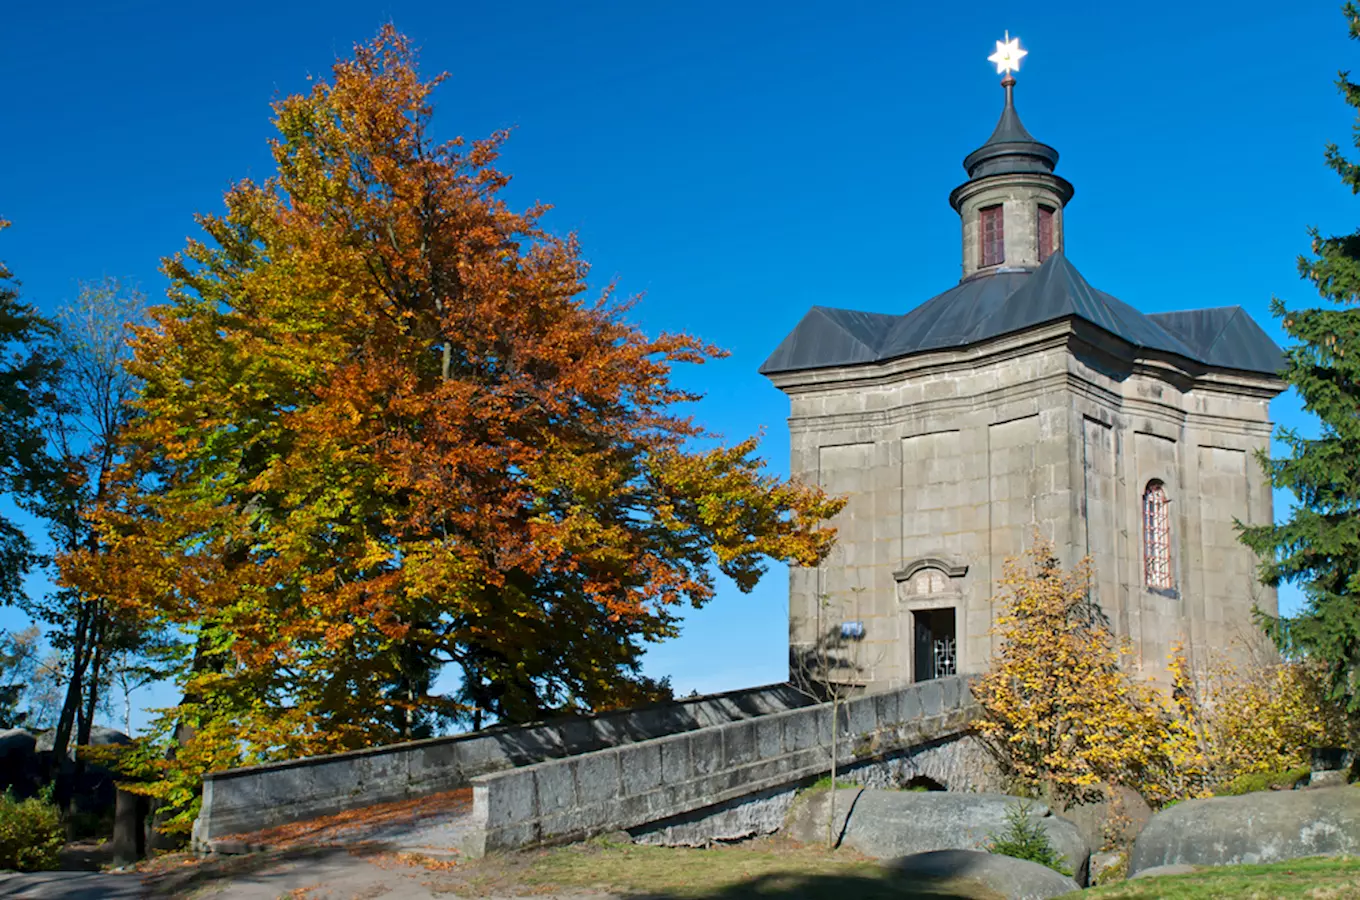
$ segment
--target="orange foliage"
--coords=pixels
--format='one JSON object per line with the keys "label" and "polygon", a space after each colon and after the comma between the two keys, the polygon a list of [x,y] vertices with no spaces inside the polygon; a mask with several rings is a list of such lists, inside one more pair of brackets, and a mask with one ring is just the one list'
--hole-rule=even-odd
{"label": "orange foliage", "polygon": [[[630,306],[607,291],[587,301],[587,268],[574,237],[553,237],[538,224],[545,206],[514,212],[498,195],[510,178],[494,167],[504,136],[436,144],[430,135],[434,81],[420,81],[409,43],[389,27],[310,91],[275,103],[277,174],[262,183],[242,181],[226,194],[226,214],[198,218],[207,235],[164,264],[173,290],[135,339],[134,372],[147,384],[128,434],[129,458],[97,519],[106,554],[62,559],[65,580],[186,634],[182,705],[168,711],[161,727],[191,736],[169,761],[145,747],[131,771],[175,786],[153,788],[185,804],[201,771],[271,758],[357,747],[413,735],[433,717],[479,708],[518,721],[560,708],[601,709],[649,700],[667,688],[638,674],[642,644],[676,634],[674,607],[713,598],[715,568],[749,591],[772,559],[810,566],[823,559],[835,536],[821,525],[843,505],[816,488],[767,475],[752,439],[697,452],[692,444],[713,437],[674,407],[699,398],[671,384],[672,366],[717,358],[722,352],[688,335],[646,336],[623,318]],[[432,676],[446,661],[462,667],[467,684],[460,702],[431,693]]]}
{"label": "orange foliage", "polygon": [[386,826],[411,826],[414,822],[428,818],[447,819],[470,811],[472,802],[472,788],[462,788],[423,797],[372,805],[303,821],[286,824],[255,832],[231,835],[227,839],[275,850],[320,846],[343,842],[356,843],[372,837]]}

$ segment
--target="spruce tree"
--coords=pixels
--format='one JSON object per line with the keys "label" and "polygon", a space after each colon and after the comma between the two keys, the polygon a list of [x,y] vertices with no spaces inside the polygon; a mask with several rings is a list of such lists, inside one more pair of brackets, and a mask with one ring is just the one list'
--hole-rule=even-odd
{"label": "spruce tree", "polygon": [[[1299,613],[1265,622],[1280,648],[1291,655],[1305,655],[1327,663],[1334,698],[1343,702],[1353,721],[1360,721],[1360,232],[1326,238],[1311,228],[1312,255],[1299,257],[1300,274],[1315,286],[1325,305],[1306,309],[1290,309],[1277,297],[1272,302],[1272,311],[1295,343],[1287,349],[1282,378],[1299,393],[1305,408],[1319,419],[1319,436],[1306,438],[1293,429],[1281,429],[1276,437],[1288,452],[1279,459],[1260,454],[1273,486],[1291,490],[1299,502],[1286,523],[1242,528],[1242,540],[1262,557],[1261,578],[1270,587],[1286,582],[1300,585],[1306,601]],[[1354,193],[1360,193],[1360,165],[1346,158],[1334,143],[1326,146],[1326,163]],[[1360,111],[1360,85],[1342,71],[1336,84],[1348,104]],[[1352,39],[1360,39],[1360,7],[1350,1],[1343,7]],[[1360,115],[1352,139],[1360,149]]]}

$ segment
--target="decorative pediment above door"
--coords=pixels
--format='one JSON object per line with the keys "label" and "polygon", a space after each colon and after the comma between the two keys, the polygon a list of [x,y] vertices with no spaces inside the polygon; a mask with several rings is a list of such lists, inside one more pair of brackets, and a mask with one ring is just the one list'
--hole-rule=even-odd
{"label": "decorative pediment above door", "polygon": [[952,602],[962,595],[962,579],[967,571],[968,566],[937,557],[921,557],[894,574],[899,601],[911,605],[926,605],[933,606]]}

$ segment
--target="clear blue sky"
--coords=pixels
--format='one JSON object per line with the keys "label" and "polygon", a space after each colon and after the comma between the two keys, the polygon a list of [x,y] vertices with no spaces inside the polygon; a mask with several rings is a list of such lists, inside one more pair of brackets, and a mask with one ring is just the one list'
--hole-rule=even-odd
{"label": "clear blue sky", "polygon": [[[679,375],[706,394],[698,419],[734,439],[765,428],[764,452],[776,471],[787,472],[786,399],[756,372],[760,363],[813,303],[900,314],[958,281],[960,238],[946,195],[965,177],[960,160],[991,134],[1003,96],[987,57],[1006,28],[1030,51],[1018,72],[1017,105],[1031,133],[1062,151],[1059,171],[1077,187],[1066,217],[1067,254],[1093,284],[1146,311],[1241,304],[1282,344],[1266,307],[1272,293],[1303,304],[1315,296],[1294,267],[1310,224],[1331,232],[1355,229],[1355,201],[1321,162],[1325,141],[1348,145],[1353,117],[1331,85],[1337,71],[1360,61],[1336,2],[1146,5],[1077,2],[937,3],[683,2],[362,3],[236,2],[11,3],[6,6],[0,170],[0,215],[16,223],[0,240],[0,255],[25,282],[25,296],[44,310],[73,295],[77,279],[130,276],[155,297],[165,287],[157,263],[195,233],[194,212],[220,210],[223,190],[236,179],[269,175],[270,99],[297,91],[390,19],[421,46],[424,71],[452,73],[436,99],[440,137],[515,128],[504,159],[512,203],[551,202],[549,228],[578,231],[597,278],[646,295],[634,316],[647,331],[688,330],[731,350],[731,358]],[[684,637],[649,654],[649,672],[672,675],[677,690],[722,690],[784,678],[787,576],[777,567],[750,597],[727,587],[708,609],[688,616]],[[1271,407],[1277,423],[1308,426],[1296,400],[1286,395]]]}

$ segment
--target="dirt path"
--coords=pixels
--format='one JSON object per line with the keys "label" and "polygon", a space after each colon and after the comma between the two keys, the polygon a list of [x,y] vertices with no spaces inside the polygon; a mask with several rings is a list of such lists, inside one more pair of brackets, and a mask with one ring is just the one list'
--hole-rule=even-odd
{"label": "dirt path", "polygon": [[472,788],[463,788],[416,799],[384,803],[250,833],[230,835],[213,843],[220,846],[265,847],[275,851],[326,846],[379,845],[393,852],[422,852],[452,857],[468,829],[472,803]]}
{"label": "dirt path", "polygon": [[567,847],[511,853],[475,860],[462,859],[455,849],[467,826],[472,794],[466,790],[368,808],[221,840],[221,847],[245,852],[197,857],[187,854],[167,854],[141,864],[135,872],[67,872],[0,875],[0,900],[19,898],[26,900],[296,900],[450,900],[461,897],[483,900],[621,900],[626,897],[659,900],[737,900],[756,897],[807,900],[901,900],[906,897],[959,898],[993,897],[971,891],[916,890],[888,878],[877,862],[846,850],[831,851],[774,837],[708,850],[649,847],[606,838]]}

